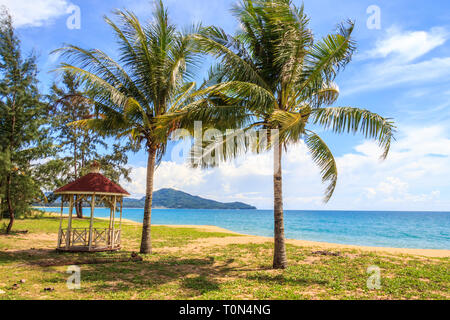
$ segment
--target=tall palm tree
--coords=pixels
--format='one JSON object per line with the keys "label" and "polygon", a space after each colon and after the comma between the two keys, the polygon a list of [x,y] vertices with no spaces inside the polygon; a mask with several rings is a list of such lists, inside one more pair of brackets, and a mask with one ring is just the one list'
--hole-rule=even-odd
{"label": "tall palm tree", "polygon": [[[240,127],[246,130],[260,132],[264,130],[273,131],[269,145],[274,148],[274,238],[275,242],[273,268],[287,268],[284,231],[282,185],[282,153],[289,145],[303,141],[308,148],[314,160],[320,168],[323,182],[329,182],[324,201],[329,202],[336,187],[338,172],[333,154],[323,140],[310,129],[320,126],[339,134],[345,132],[354,133],[361,132],[368,138],[376,139],[384,150],[382,158],[387,157],[395,129],[392,121],[367,110],[349,107],[330,107],[338,100],[339,88],[334,82],[337,75],[351,60],[355,47],[352,37],[354,23],[341,24],[336,32],[316,41],[308,26],[309,20],[304,11],[303,6],[299,8],[293,5],[291,0],[243,0],[232,9],[242,29],[236,36],[229,36],[220,28],[210,27],[194,37],[201,48],[219,60],[218,65],[212,69],[209,81],[210,86],[201,92],[220,100],[222,104],[228,104],[234,117],[216,118],[217,123],[235,121],[233,127]],[[250,144],[243,139],[234,141],[235,133],[230,133],[203,151],[203,155],[217,153],[217,145],[232,140],[236,147],[221,147],[219,155],[224,161],[250,149]],[[183,113],[169,114],[164,117],[167,121],[178,121],[179,125],[186,126],[193,120],[202,120],[198,110],[190,113],[185,109]],[[266,150],[257,146],[256,151]]]}
{"label": "tall palm tree", "polygon": [[169,23],[168,14],[161,1],[158,1],[152,22],[143,27],[135,14],[129,11],[115,11],[117,23],[106,17],[105,21],[110,25],[117,39],[118,45],[118,61],[98,49],[88,50],[72,45],[57,50],[66,61],[58,70],[73,74],[84,83],[90,93],[89,99],[95,104],[96,114],[90,119],[75,122],[72,125],[98,132],[105,135],[120,138],[130,137],[137,148],[145,147],[148,154],[145,205],[142,238],[140,252],[146,254],[151,253],[151,217],[153,186],[155,169],[165,152],[171,127],[166,129],[164,135],[158,134],[158,117],[192,103],[203,103],[189,97],[195,88],[195,82],[186,82],[193,78],[198,61],[198,57],[189,33],[180,33],[175,26]]}

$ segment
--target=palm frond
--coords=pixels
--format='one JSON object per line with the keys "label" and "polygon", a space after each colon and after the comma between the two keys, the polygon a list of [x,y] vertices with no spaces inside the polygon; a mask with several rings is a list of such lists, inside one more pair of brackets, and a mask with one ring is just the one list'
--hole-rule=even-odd
{"label": "palm frond", "polygon": [[154,19],[147,24],[142,24],[133,12],[126,10],[115,10],[113,20],[105,16],[105,21],[111,26],[118,43],[118,61],[114,60],[98,49],[85,49],[71,45],[58,50],[65,62],[61,64],[59,70],[68,72],[77,76],[77,79],[83,82],[89,95],[85,98],[90,100],[95,107],[95,112],[91,119],[72,124],[86,130],[95,130],[103,134],[121,138],[126,136],[130,137],[132,143],[145,142],[145,147],[157,148],[160,159],[165,150],[168,137],[160,135],[160,129],[166,122],[170,127],[164,128],[164,132],[171,133],[173,123],[160,121],[160,117],[167,113],[182,109],[188,105],[204,103],[201,96],[192,96],[195,89],[195,83],[185,83],[194,76],[197,65],[198,50],[191,34],[192,32],[199,33],[200,27],[195,27],[185,32],[178,31],[177,27],[169,22],[168,13],[162,2],[158,1],[153,15]]}
{"label": "palm frond", "polygon": [[124,117],[132,121],[129,123],[142,123],[144,127],[150,129],[152,126],[151,122],[142,106],[133,98],[129,98],[124,109]]}
{"label": "palm frond", "polygon": [[238,79],[247,82],[256,84],[268,90],[270,87],[257,71],[251,60],[250,55],[246,50],[243,44],[236,38],[234,38],[226,34],[224,30],[216,27],[209,27],[204,29],[201,33],[195,36],[194,38],[198,45],[204,52],[208,53],[217,59],[221,60],[223,74],[222,77],[228,79]]}
{"label": "palm frond", "polygon": [[338,100],[340,93],[339,86],[333,82],[328,84],[324,83],[321,88],[316,91],[311,93],[309,98],[305,96],[305,100],[309,102],[309,104],[316,108],[323,106],[329,106],[333,104]]}
{"label": "palm frond", "polygon": [[308,132],[304,139],[305,143],[309,150],[315,163],[320,167],[321,173],[323,183],[329,183],[325,193],[325,197],[324,201],[327,202],[331,199],[336,187],[338,175],[337,165],[333,155],[331,151],[326,144],[318,135],[311,131]]}
{"label": "palm frond", "polygon": [[310,112],[310,108],[306,107],[299,112],[292,112],[280,110],[277,110],[272,113],[270,120],[273,128],[278,128],[280,141],[283,143],[291,142],[292,143],[298,142],[302,137],[305,131],[306,124],[307,124]]}
{"label": "palm frond", "polygon": [[135,84],[133,80],[122,67],[105,53],[97,49],[88,50],[72,45],[68,45],[53,52],[60,53],[62,58],[65,58],[71,62],[65,65],[74,65],[100,77],[126,95],[131,96],[135,96],[142,103],[148,104],[148,101],[144,94]]}
{"label": "palm frond", "polygon": [[172,104],[169,111],[172,112],[178,111],[188,99],[192,93],[193,93],[196,86],[196,82],[190,82],[192,83],[187,83],[182,87],[180,88],[180,92],[177,96],[175,101]]}
{"label": "palm frond", "polygon": [[128,98],[125,94],[120,91],[113,85],[98,75],[90,72],[86,70],[69,64],[63,63],[59,69],[64,72],[68,72],[80,78],[82,82],[86,85],[88,91],[95,92],[96,96],[111,101],[115,105],[116,105],[120,108],[124,107],[126,103]]}
{"label": "palm frond", "polygon": [[172,131],[181,128],[188,130],[193,134],[194,130],[195,122],[201,122],[204,130],[212,128],[218,129],[223,131],[229,129],[236,129],[241,128],[250,122],[253,116],[243,107],[239,105],[222,104],[216,103],[209,99],[201,99],[193,102],[174,112],[164,114],[157,119],[157,130],[167,130]]}
{"label": "palm frond", "polygon": [[73,122],[68,124],[70,126],[81,129],[86,130],[90,130],[95,131],[105,136],[112,136],[110,137],[116,136],[129,129],[129,127],[126,122],[120,121],[120,119],[102,118],[97,118],[95,119],[86,119]]}
{"label": "palm frond", "polygon": [[356,133],[360,132],[364,134],[365,137],[377,140],[380,146],[384,150],[381,158],[386,159],[390,150],[391,142],[396,139],[394,137],[396,130],[392,119],[384,118],[375,113],[362,109],[347,107],[337,107],[335,108],[321,108],[312,110],[312,123],[323,125],[326,129],[330,129],[336,133]]}
{"label": "palm frond", "polygon": [[346,66],[351,61],[353,54],[356,49],[356,44],[352,38],[352,34],[354,29],[354,23],[348,20],[348,26],[341,24],[337,33],[328,35],[320,41],[312,46],[305,58],[305,65],[297,89],[300,95],[305,89],[312,88],[314,93],[314,89],[322,87],[323,82],[328,83],[332,82],[335,78],[340,70]]}
{"label": "palm frond", "polygon": [[254,130],[253,126],[234,130],[230,129],[223,132],[217,130],[211,133],[209,139],[208,137],[199,143],[194,144],[191,150],[188,162],[192,167],[211,168],[217,167],[221,163],[229,161],[250,152],[255,153],[266,152],[269,148],[269,138],[266,130]]}
{"label": "palm frond", "polygon": [[211,86],[207,88],[198,91],[195,95],[219,95],[229,101],[241,100],[246,100],[246,107],[250,110],[252,110],[256,113],[268,113],[273,110],[277,101],[274,95],[269,91],[264,88],[252,83],[239,81],[230,81]]}

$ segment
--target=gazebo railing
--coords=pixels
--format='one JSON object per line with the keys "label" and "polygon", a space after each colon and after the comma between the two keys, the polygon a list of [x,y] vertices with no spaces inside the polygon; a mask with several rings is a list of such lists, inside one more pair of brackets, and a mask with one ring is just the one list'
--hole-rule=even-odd
{"label": "gazebo railing", "polygon": [[74,228],[73,230],[72,228],[71,240],[71,244],[75,246],[75,245],[79,245],[84,246],[87,242],[88,244],[89,238],[88,240],[89,234],[88,229],[80,229]]}
{"label": "gazebo railing", "polygon": [[[107,228],[92,228],[92,248],[116,248],[120,247],[121,237],[121,230],[115,230]],[[58,248],[73,247],[89,247],[89,228],[72,228],[70,233],[68,237],[68,229],[62,229],[59,235],[58,244],[59,244]],[[69,243],[67,247],[67,240],[69,240]]]}

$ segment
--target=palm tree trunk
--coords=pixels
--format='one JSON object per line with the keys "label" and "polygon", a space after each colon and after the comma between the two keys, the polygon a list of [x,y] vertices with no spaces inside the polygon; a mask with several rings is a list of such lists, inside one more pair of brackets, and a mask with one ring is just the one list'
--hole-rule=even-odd
{"label": "palm tree trunk", "polygon": [[152,147],[149,152],[148,159],[147,169],[146,192],[145,208],[144,211],[143,227],[141,244],[140,253],[145,254],[152,254],[151,237],[151,216],[152,204],[153,190],[154,178],[156,155],[156,151]]}
{"label": "palm tree trunk", "polygon": [[282,186],[282,165],[281,161],[282,157],[282,143],[278,143],[278,148],[274,148],[274,226],[274,252],[273,269],[285,269],[287,266],[284,228],[283,209]]}

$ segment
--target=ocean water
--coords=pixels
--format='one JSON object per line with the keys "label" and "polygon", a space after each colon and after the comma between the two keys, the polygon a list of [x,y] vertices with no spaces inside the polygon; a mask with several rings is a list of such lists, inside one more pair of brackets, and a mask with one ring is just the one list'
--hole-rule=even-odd
{"label": "ocean water", "polygon": [[[347,211],[289,211],[285,212],[285,228],[286,238],[354,245],[405,248],[436,249],[450,249],[450,212],[387,212]],[[152,209],[152,224],[173,225],[212,225],[228,229],[239,233],[262,236],[273,236],[273,211],[269,210],[199,210],[177,209]],[[124,208],[123,218],[142,223],[143,209],[134,209]],[[98,208],[95,212],[95,217],[109,217],[109,209]],[[46,208],[45,210],[58,212],[59,209]],[[89,214],[90,210],[85,209],[85,214]],[[64,213],[68,213],[67,207]]]}

